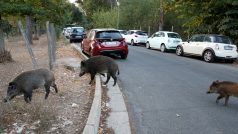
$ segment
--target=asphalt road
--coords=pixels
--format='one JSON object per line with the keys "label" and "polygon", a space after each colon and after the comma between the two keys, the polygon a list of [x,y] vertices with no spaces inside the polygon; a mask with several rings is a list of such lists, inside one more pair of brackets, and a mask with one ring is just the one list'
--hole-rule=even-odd
{"label": "asphalt road", "polygon": [[223,80],[238,81],[238,67],[235,67],[228,64],[212,63],[206,63],[199,59],[180,57],[172,53],[162,53],[159,51],[153,50],[149,50],[144,47],[130,46],[128,58],[127,60],[117,60],[120,70],[119,80],[120,80],[122,91],[126,97],[128,105],[130,118],[136,134],[238,134],[238,98],[231,97],[228,103],[228,107],[223,106],[224,100],[220,100],[220,104],[216,104],[215,102],[217,95],[215,94],[205,94],[210,84],[215,80]]}

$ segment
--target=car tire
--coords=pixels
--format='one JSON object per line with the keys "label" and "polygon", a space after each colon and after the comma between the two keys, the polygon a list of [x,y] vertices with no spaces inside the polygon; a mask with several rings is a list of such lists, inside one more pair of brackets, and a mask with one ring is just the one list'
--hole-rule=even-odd
{"label": "car tire", "polygon": [[183,48],[180,46],[179,45],[176,49],[176,55],[181,56],[183,55]]}
{"label": "car tire", "polygon": [[127,57],[127,55],[123,54],[121,54],[121,59],[126,59]]}
{"label": "car tire", "polygon": [[146,43],[146,48],[149,49],[151,48],[149,42]]}
{"label": "car tire", "polygon": [[205,62],[209,62],[210,63],[214,61],[214,55],[212,51],[210,50],[206,50],[203,54],[203,59]]}
{"label": "car tire", "polygon": [[134,40],[132,39],[131,41],[131,45],[134,46],[135,46]]}
{"label": "car tire", "polygon": [[160,50],[162,51],[160,52],[164,52],[163,53],[167,51],[167,50],[164,44],[161,44]]}

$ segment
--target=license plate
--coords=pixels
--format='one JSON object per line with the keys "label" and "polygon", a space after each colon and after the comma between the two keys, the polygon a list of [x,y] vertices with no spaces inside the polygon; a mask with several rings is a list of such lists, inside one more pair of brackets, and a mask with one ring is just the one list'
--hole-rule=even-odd
{"label": "license plate", "polygon": [[224,49],[227,50],[232,50],[234,48],[231,46],[224,46]]}
{"label": "license plate", "polygon": [[105,42],[106,45],[111,46],[117,46],[117,42]]}
{"label": "license plate", "polygon": [[81,36],[76,36],[76,38],[81,38]]}

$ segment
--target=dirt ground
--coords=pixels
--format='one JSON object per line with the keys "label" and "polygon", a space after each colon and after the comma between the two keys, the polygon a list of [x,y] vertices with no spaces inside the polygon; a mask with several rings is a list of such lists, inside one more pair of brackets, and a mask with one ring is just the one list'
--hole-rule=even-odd
{"label": "dirt ground", "polygon": [[[23,71],[32,70],[33,66],[29,54],[21,37],[13,38],[6,40],[7,48],[11,53],[14,61],[0,64],[0,104],[0,133],[8,133],[12,134],[19,133],[26,133],[30,134],[37,133],[64,133],[68,134],[81,133],[86,123],[93,98],[95,87],[88,84],[90,78],[86,75],[81,77],[78,76],[78,70],[75,71],[66,69],[65,65],[68,59],[73,59],[80,64],[81,59],[78,55],[65,40],[61,40],[57,43],[56,62],[53,71],[55,75],[59,92],[55,93],[53,89],[46,101],[44,98],[45,91],[42,89],[38,89],[34,91],[31,104],[26,104],[22,96],[18,96],[9,103],[3,103],[2,100],[6,93],[8,83]],[[34,41],[32,48],[39,66],[38,68],[48,68],[48,49],[46,36],[42,36],[39,41]]]}

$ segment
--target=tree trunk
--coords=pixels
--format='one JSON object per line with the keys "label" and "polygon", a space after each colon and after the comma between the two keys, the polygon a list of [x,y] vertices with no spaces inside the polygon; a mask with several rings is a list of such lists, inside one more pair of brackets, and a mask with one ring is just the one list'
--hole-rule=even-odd
{"label": "tree trunk", "polygon": [[26,16],[26,34],[30,44],[33,45],[32,36],[32,20],[30,16]]}
{"label": "tree trunk", "polygon": [[6,50],[5,49],[5,45],[4,38],[4,34],[2,29],[2,25],[1,14],[0,16],[0,51]]}
{"label": "tree trunk", "polygon": [[163,29],[164,21],[164,17],[163,4],[163,0],[160,0],[160,14],[159,27],[159,31],[162,31]]}

